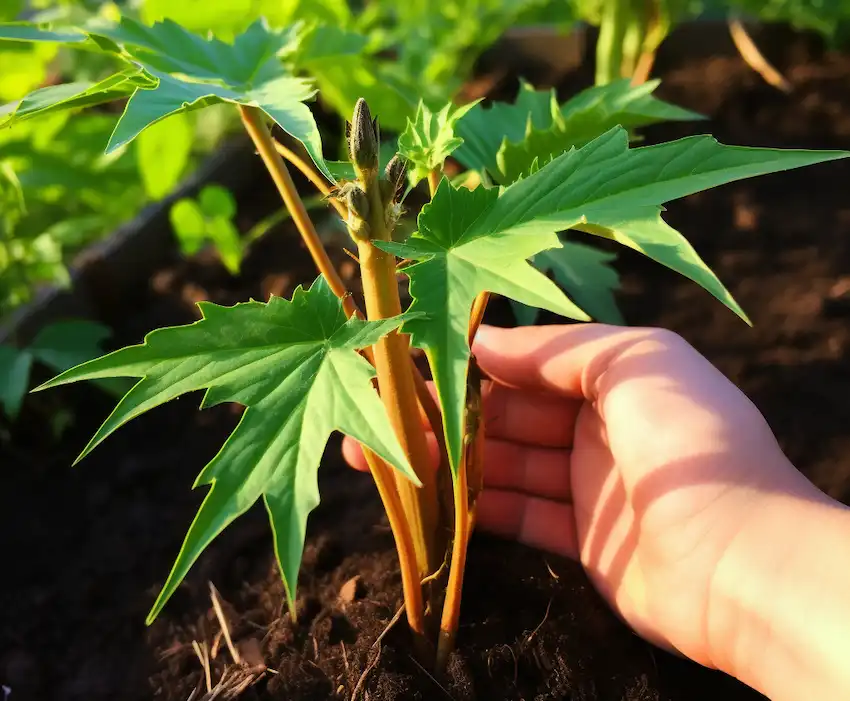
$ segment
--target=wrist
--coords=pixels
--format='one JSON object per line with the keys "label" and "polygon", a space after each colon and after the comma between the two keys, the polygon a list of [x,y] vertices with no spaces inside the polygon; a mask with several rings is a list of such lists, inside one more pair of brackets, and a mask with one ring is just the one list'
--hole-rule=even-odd
{"label": "wrist", "polygon": [[850,510],[825,496],[795,472],[791,485],[773,485],[773,492],[757,494],[742,528],[719,563],[712,583],[710,616],[706,623],[714,665],[776,701],[804,698],[845,698],[850,688],[850,673],[841,652],[850,646],[850,605],[845,594],[850,587]]}

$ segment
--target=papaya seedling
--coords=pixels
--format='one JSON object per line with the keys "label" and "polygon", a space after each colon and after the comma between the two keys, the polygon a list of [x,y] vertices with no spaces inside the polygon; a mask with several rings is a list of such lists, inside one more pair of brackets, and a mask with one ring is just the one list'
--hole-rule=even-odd
{"label": "papaya seedling", "polygon": [[[337,430],[361,442],[398,549],[406,614],[417,654],[441,671],[454,644],[459,619],[466,554],[483,480],[480,378],[470,348],[492,293],[578,321],[589,321],[595,298],[594,277],[569,295],[532,264],[561,253],[583,276],[598,263],[565,245],[560,232],[577,230],[627,246],[694,280],[746,321],[744,311],[680,233],[661,217],[664,203],[735,180],[846,157],[847,153],[724,146],[708,135],[637,148],[631,142],[632,130],[655,121],[696,117],[652,97],[652,87],[613,82],[559,105],[553,95],[524,88],[515,105],[447,105],[435,111],[423,103],[391,149],[399,153],[384,164],[379,121],[362,99],[356,103],[347,139],[348,163],[331,163],[324,159],[320,134],[307,102],[316,93],[308,77],[295,77],[287,58],[300,41],[297,28],[273,29],[258,21],[229,43],[194,35],[172,21],[143,26],[125,18],[120,24],[61,31],[18,24],[15,35],[63,41],[107,52],[123,63],[121,71],[97,85],[48,87],[7,110],[12,120],[129,97],[108,146],[126,143],[167,116],[223,102],[237,110],[319,271],[319,278],[287,299],[246,302],[230,307],[200,302],[201,319],[193,324],[152,331],[139,343],[65,371],[38,389],[84,380],[125,377],[137,380],[81,453],[80,460],[126,422],[188,391],[205,390],[202,408],[230,401],[245,406],[241,421],[196,482],[209,488],[148,620],[158,614],[204,549],[226,526],[262,498],[268,513],[287,600],[293,612],[308,516],[319,500],[317,470],[328,435]],[[346,223],[362,274],[365,315],[343,284],[292,181],[287,163],[302,171]],[[417,215],[414,233],[405,238],[395,234],[405,216],[405,194],[420,177],[427,181],[430,200]],[[442,171],[450,154],[477,174],[462,185],[452,184]],[[410,346],[424,350],[436,389],[436,401],[411,358]],[[434,470],[425,439],[426,420],[439,439],[439,466]],[[303,154],[272,138],[273,123],[303,145]],[[403,307],[398,274],[408,277],[412,304]]]}

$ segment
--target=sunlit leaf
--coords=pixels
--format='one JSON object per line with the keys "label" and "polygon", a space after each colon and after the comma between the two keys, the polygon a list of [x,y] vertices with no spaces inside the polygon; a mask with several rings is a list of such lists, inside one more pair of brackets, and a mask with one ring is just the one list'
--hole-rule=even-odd
{"label": "sunlit leaf", "polygon": [[72,28],[64,29],[55,29],[48,25],[40,25],[28,22],[13,22],[9,23],[0,23],[0,41],[46,42],[68,44],[78,44],[86,42],[88,38],[87,34],[77,29]]}
{"label": "sunlit leaf", "polygon": [[271,522],[275,549],[289,601],[293,605],[308,516],[319,502],[317,472],[326,441],[335,429],[358,440],[416,482],[373,385],[374,369],[355,350],[372,344],[403,321],[400,317],[376,322],[347,320],[340,301],[321,278],[308,290],[297,288],[291,301],[273,297],[267,304],[253,301],[225,308],[205,301],[199,304],[203,319],[191,325],[155,330],[146,336],[144,344],[125,348],[65,372],[39,389],[81,380],[108,377],[141,377],[116,407],[80,455],[81,459],[124,423],[187,392],[205,390],[202,408],[233,401],[247,407],[238,425],[219,452],[200,474],[195,484],[211,486],[189,530],[173,568],[148,618],[154,619],[207,545],[230,523],[263,497]]}
{"label": "sunlit leaf", "polygon": [[[124,16],[119,24],[91,21],[86,28],[91,41],[107,53],[114,53],[137,64],[144,78],[132,94],[109,142],[107,153],[127,144],[146,128],[171,115],[223,102],[260,108],[285,131],[302,142],[319,169],[328,176],[323,160],[320,134],[312,114],[304,102],[313,98],[317,91],[308,80],[293,77],[283,65],[282,58],[295,51],[303,33],[301,27],[270,29],[264,20],[257,20],[229,44],[216,38],[197,36],[169,19],[148,27]],[[61,104],[81,92],[86,94],[76,100],[102,101],[103,85],[67,88],[63,91],[37,96],[39,110],[51,107],[47,98],[56,97]],[[122,94],[126,86],[122,82],[120,89],[114,84],[108,87]],[[20,106],[8,107],[6,112],[15,112]]]}
{"label": "sunlit leaf", "polygon": [[200,250],[207,238],[207,222],[201,207],[195,200],[188,198],[182,198],[173,204],[169,212],[170,221],[183,253],[187,255],[194,255]]}
{"label": "sunlit leaf", "polygon": [[192,125],[186,114],[178,113],[146,130],[138,138],[138,163],[141,176],[147,195],[153,199],[159,199],[171,192],[178,183],[188,164],[192,146]]}
{"label": "sunlit leaf", "polygon": [[456,131],[465,141],[454,156],[468,168],[487,171],[498,183],[509,184],[529,172],[535,162],[542,165],[574,146],[581,146],[618,125],[630,130],[662,121],[683,121],[703,119],[700,115],[659,100],[652,96],[660,81],[652,81],[633,87],[627,79],[600,86],[595,86],[581,92],[560,106],[553,91],[535,91],[528,83],[523,83],[515,104],[496,103],[490,108],[476,107],[459,123]]}
{"label": "sunlit leaf", "polygon": [[488,290],[531,305],[578,318],[587,318],[544,276],[525,261],[533,255],[560,245],[556,232],[574,228],[621,243],[694,280],[745,320],[745,315],[733,298],[684,238],[661,219],[662,203],[705,189],[744,178],[847,157],[850,153],[748,148],[722,145],[709,136],[692,137],[654,146],[629,148],[628,133],[618,126],[579,149],[570,150],[531,175],[504,189],[454,190],[446,180],[419,216],[419,230],[405,244],[377,243],[382,249],[419,262],[405,269],[411,278],[412,309],[427,315],[404,323],[415,345],[426,350],[444,411],[445,434],[453,467],[458,467],[463,441],[463,413],[469,352],[467,330],[471,304],[478,291]]}
{"label": "sunlit leaf", "polygon": [[129,96],[140,86],[154,87],[155,81],[138,68],[127,68],[97,83],[74,82],[45,87],[34,91],[19,101],[0,106],[0,127],[6,126],[35,117],[59,111],[89,107]]}
{"label": "sunlit leaf", "polygon": [[100,23],[89,26],[93,38],[105,37],[120,47],[131,57],[143,64],[161,72],[183,75],[202,80],[217,80],[233,87],[246,87],[281,74],[279,56],[292,51],[298,46],[300,28],[293,27],[277,30],[270,29],[265,22],[257,20],[229,44],[214,37],[206,38],[191,32],[169,19],[147,26],[124,16],[119,24]]}

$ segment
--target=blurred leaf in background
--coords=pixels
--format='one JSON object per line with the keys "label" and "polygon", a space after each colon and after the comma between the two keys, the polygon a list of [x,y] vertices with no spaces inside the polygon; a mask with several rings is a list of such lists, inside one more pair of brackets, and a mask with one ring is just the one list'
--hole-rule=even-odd
{"label": "blurred leaf in background", "polygon": [[208,185],[201,190],[197,199],[183,198],[177,201],[170,210],[170,220],[184,255],[195,255],[206,243],[211,243],[215,246],[224,265],[233,274],[238,274],[242,258],[243,248],[238,229],[233,221],[236,213],[236,201],[228,189],[217,185]]}
{"label": "blurred leaf in background", "polygon": [[146,194],[151,198],[157,200],[165,196],[175,188],[187,167],[192,149],[193,127],[188,116],[184,113],[178,113],[156,124],[142,133],[138,141],[138,160],[139,170]]}
{"label": "blurred leaf in background", "polygon": [[[0,345],[0,406],[9,418],[13,419],[18,416],[30,382],[30,373],[34,362],[42,363],[54,372],[60,372],[104,354],[103,343],[111,334],[108,328],[95,322],[82,320],[55,322],[42,328],[30,344],[22,349],[7,345]],[[129,382],[106,377],[92,382],[109,394],[120,397],[129,388]]]}

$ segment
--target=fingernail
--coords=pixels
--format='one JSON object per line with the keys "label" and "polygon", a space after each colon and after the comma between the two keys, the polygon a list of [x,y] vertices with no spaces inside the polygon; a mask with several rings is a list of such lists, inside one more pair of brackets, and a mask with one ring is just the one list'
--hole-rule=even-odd
{"label": "fingernail", "polygon": [[486,346],[492,345],[496,331],[492,326],[482,324],[479,328],[474,339],[474,344],[480,344]]}

